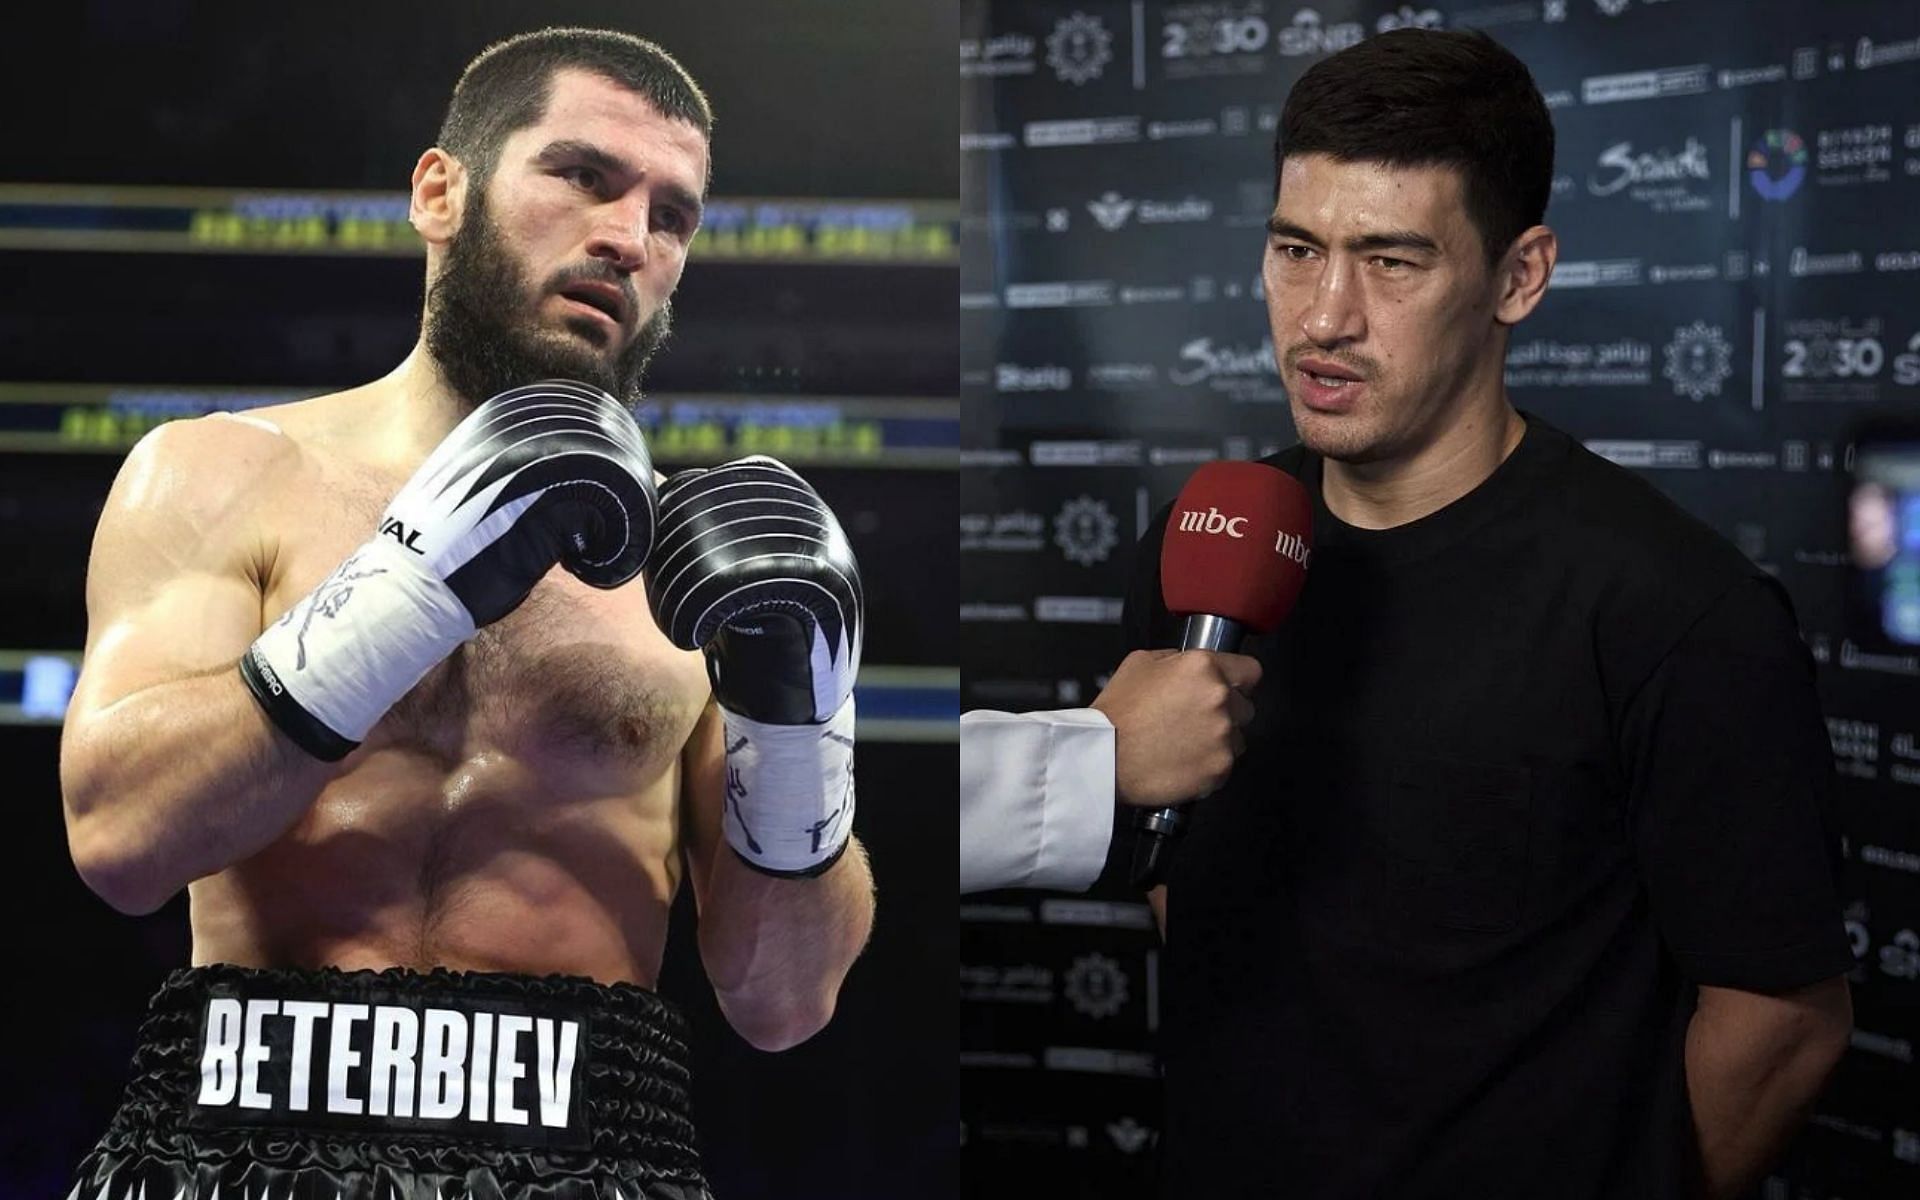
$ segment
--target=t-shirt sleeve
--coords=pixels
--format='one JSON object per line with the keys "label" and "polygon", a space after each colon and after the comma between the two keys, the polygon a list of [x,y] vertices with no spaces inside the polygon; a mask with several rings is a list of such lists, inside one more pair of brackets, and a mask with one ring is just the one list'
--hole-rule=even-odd
{"label": "t-shirt sleeve", "polygon": [[1156,514],[1135,549],[1124,604],[1122,620],[1126,651],[1172,647],[1179,645],[1179,633],[1174,620],[1165,608],[1162,598],[1159,564],[1165,530],[1172,508],[1171,502]]}
{"label": "t-shirt sleeve", "polygon": [[1842,974],[1854,965],[1836,890],[1838,834],[1830,812],[1831,751],[1817,697],[1811,657],[1800,640],[1786,592],[1770,578],[1750,577],[1732,586],[1686,631],[1627,705],[1621,727],[1622,758],[1629,778],[1631,834],[1656,926],[1684,974],[1698,984],[1756,991],[1783,991]]}

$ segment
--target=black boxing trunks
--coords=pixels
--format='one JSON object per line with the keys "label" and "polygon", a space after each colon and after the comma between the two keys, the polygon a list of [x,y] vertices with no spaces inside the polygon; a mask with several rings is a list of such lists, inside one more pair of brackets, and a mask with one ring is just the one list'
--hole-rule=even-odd
{"label": "black boxing trunks", "polygon": [[689,1119],[685,1020],[671,1004],[644,988],[572,978],[433,971],[264,970],[216,965],[172,972],[149,1006],[132,1066],[133,1077],[107,1132],[80,1167],[69,1200],[668,1200],[709,1200]]}

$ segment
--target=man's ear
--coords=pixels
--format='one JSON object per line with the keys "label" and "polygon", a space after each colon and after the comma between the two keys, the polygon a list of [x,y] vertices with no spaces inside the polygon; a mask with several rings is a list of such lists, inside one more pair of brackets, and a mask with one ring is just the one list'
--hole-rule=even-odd
{"label": "man's ear", "polygon": [[444,149],[433,147],[423,153],[412,172],[409,220],[424,241],[431,245],[445,245],[458,229],[463,209],[468,175],[464,166]]}
{"label": "man's ear", "polygon": [[1542,299],[1557,259],[1557,237],[1551,229],[1542,224],[1526,229],[1517,237],[1500,264],[1499,292],[1494,312],[1497,321],[1508,326],[1517,324],[1532,312]]}

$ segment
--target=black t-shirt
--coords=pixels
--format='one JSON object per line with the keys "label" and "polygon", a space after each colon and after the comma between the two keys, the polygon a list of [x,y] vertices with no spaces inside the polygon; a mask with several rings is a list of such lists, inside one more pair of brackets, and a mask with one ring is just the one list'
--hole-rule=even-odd
{"label": "black t-shirt", "polygon": [[[1279,632],[1246,645],[1265,665],[1246,753],[1226,788],[1197,805],[1169,876],[1162,1047],[1167,1103],[1162,1186],[1170,1197],[1601,1197],[1646,1200],[1687,1195],[1699,1169],[1684,1081],[1684,1032],[1700,985],[1776,991],[1840,975],[1853,965],[1834,886],[1835,844],[1825,796],[1833,765],[1806,652],[1784,590],[1716,534],[1633,475],[1531,415],[1523,441],[1481,486],[1434,514],[1387,531],[1349,527],[1325,509],[1318,458],[1298,446],[1266,460],[1300,478],[1313,498],[1314,554],[1299,604]],[[1141,544],[1125,617],[1133,647],[1177,645],[1178,630],[1158,599],[1163,510]]]}

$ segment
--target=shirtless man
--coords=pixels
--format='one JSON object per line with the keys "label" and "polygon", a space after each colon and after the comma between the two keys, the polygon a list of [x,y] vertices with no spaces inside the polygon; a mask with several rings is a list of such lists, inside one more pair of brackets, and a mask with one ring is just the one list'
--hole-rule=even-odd
{"label": "shirtless man", "polygon": [[[851,675],[858,656],[857,577],[833,517],[797,477],[764,459],[675,478],[661,496],[627,403],[664,332],[709,175],[710,109],[694,81],[660,48],[620,33],[548,29],[490,47],[462,75],[437,141],[413,170],[410,216],[428,251],[422,338],[389,376],[296,404],[166,425],[132,451],[105,505],[90,562],[86,659],[62,738],[62,781],[71,853],[86,883],[118,910],[146,914],[188,888],[195,967],[172,974],[152,1004],[125,1103],[79,1175],[76,1194],[320,1196],[706,1197],[687,1117],[682,1019],[652,991],[683,868],[698,900],[700,954],[727,1019],[755,1047],[778,1051],[820,1030],[872,925],[872,879],[851,825]],[[545,443],[522,437],[515,479],[590,477],[565,496],[481,523],[446,512],[429,475],[479,465],[543,419],[565,427]],[[770,584],[717,528],[713,507],[736,495],[764,505],[770,490],[805,508],[818,543]],[[796,612],[792,578],[835,602],[795,620],[710,608],[720,592]],[[486,547],[449,583],[443,545],[452,532]],[[777,845],[768,825],[820,816]],[[521,388],[563,377],[592,385]]]}

